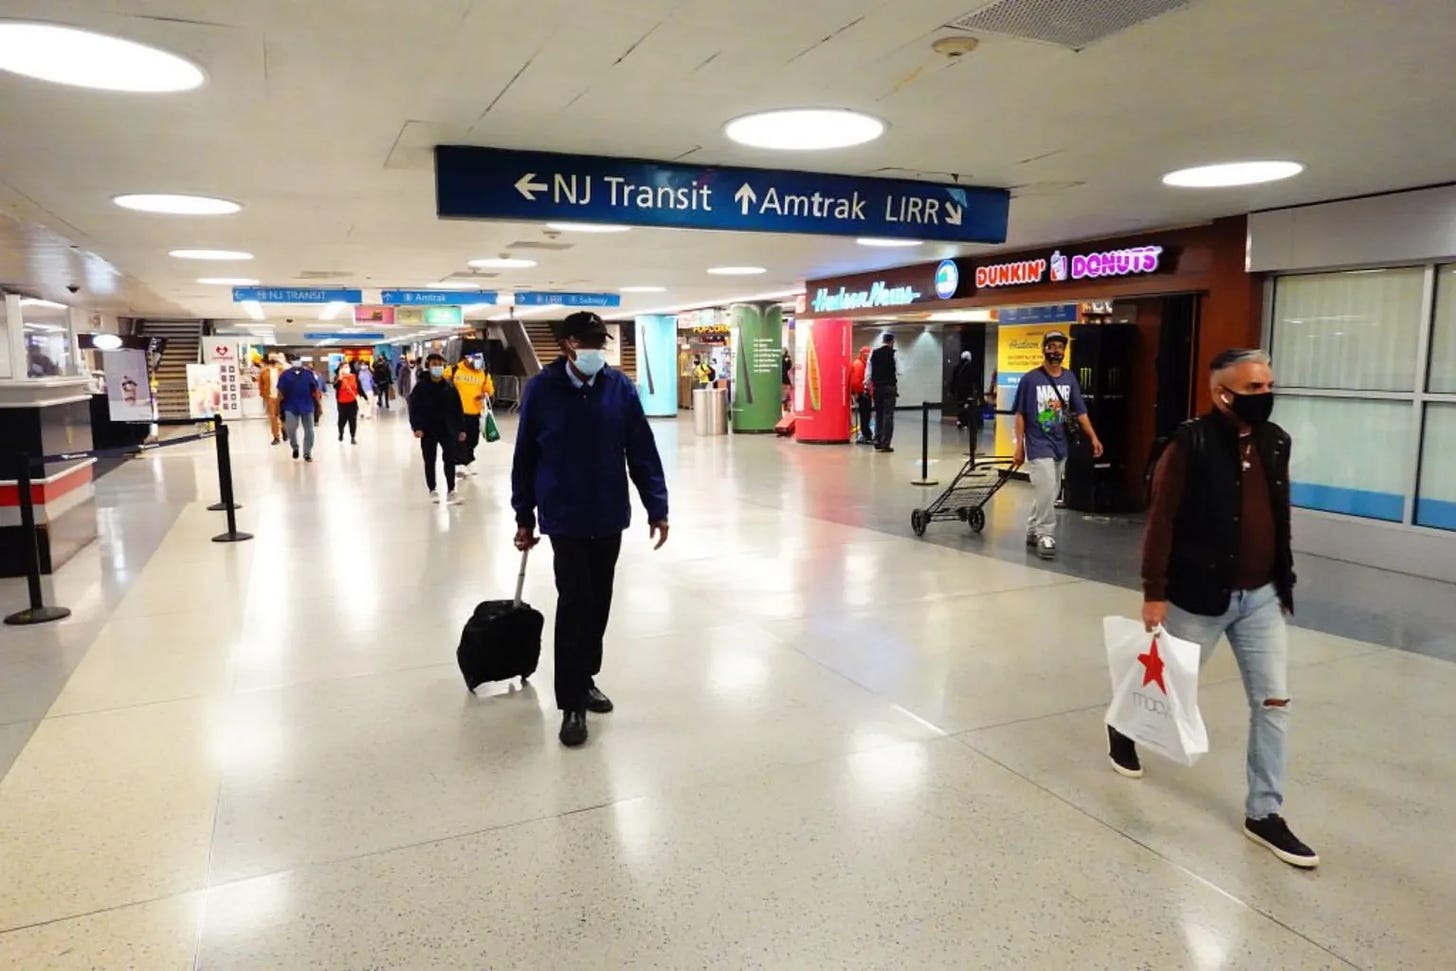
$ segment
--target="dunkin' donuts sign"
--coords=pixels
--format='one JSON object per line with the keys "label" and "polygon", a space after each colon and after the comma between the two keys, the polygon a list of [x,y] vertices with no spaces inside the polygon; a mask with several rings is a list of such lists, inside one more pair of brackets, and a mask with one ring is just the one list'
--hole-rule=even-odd
{"label": "dunkin' donuts sign", "polygon": [[982,289],[1042,283],[1049,278],[1049,282],[1060,282],[1119,277],[1154,273],[1159,270],[1164,250],[1161,246],[1149,245],[1067,256],[1057,249],[1047,259],[1033,259],[978,266],[975,272],[976,288]]}

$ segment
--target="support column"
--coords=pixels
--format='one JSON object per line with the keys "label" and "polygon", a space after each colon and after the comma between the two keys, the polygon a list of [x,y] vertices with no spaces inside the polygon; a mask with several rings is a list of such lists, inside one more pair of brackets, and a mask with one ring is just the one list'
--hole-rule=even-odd
{"label": "support column", "polygon": [[776,302],[734,304],[730,308],[729,315],[734,348],[734,365],[732,422],[734,433],[771,433],[783,415],[782,346],[783,316],[782,307]]}
{"label": "support column", "polygon": [[22,379],[27,377],[27,356],[25,344],[23,319],[19,295],[5,293],[0,295],[3,300],[3,312],[0,312],[0,378]]}
{"label": "support column", "polygon": [[676,417],[678,409],[678,359],[676,317],[672,315],[644,315],[636,318],[637,386],[647,417]]}

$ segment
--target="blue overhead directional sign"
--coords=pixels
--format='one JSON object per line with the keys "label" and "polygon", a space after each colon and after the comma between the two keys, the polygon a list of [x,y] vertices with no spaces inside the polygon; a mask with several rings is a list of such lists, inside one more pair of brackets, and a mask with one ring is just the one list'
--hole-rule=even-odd
{"label": "blue overhead directional sign", "polygon": [[386,289],[381,292],[381,303],[385,305],[408,306],[429,306],[491,304],[495,303],[497,295],[496,291],[408,289]]}
{"label": "blue overhead directional sign", "polygon": [[621,298],[620,294],[604,293],[557,292],[546,292],[527,291],[515,293],[514,305],[518,307],[534,307],[556,305],[567,307],[590,307],[615,308],[621,306]]}
{"label": "blue overhead directional sign", "polygon": [[355,343],[367,343],[385,340],[385,334],[376,332],[360,333],[353,333],[345,331],[338,332],[306,332],[303,337],[307,340],[334,340]]}
{"label": "blue overhead directional sign", "polygon": [[442,218],[552,220],[742,231],[923,239],[956,242],[1002,243],[1006,237],[1010,193],[1003,189],[928,182],[747,168],[696,166],[661,162],[462,146],[436,146],[437,214]]}
{"label": "blue overhead directional sign", "polygon": [[356,304],[362,303],[362,291],[358,289],[328,288],[271,287],[246,286],[233,288],[233,302],[254,301],[264,303],[313,304],[337,302]]}

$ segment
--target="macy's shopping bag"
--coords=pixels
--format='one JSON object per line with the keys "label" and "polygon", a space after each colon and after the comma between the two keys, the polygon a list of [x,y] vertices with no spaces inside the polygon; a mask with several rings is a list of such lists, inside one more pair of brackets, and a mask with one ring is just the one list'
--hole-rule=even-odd
{"label": "macy's shopping bag", "polygon": [[1141,622],[1116,616],[1104,619],[1104,637],[1114,697],[1106,715],[1106,722],[1141,745],[1177,762],[1191,766],[1208,751],[1208,736],[1196,702],[1201,650],[1197,644],[1175,638],[1161,628],[1149,635]]}

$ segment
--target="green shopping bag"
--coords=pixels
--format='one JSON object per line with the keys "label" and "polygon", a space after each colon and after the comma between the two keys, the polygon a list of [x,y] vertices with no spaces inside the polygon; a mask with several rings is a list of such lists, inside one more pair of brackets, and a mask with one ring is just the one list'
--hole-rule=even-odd
{"label": "green shopping bag", "polygon": [[492,412],[487,411],[485,417],[484,425],[485,435],[485,440],[489,443],[497,442],[502,438]]}

